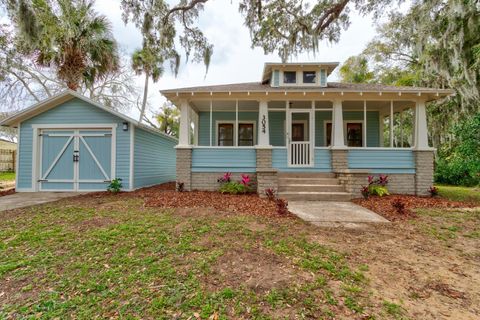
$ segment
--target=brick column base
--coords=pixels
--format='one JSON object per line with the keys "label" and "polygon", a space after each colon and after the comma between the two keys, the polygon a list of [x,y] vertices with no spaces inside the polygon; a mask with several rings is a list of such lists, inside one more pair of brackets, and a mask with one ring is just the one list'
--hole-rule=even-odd
{"label": "brick column base", "polygon": [[257,169],[256,173],[257,175],[257,191],[260,197],[265,197],[265,189],[270,188],[274,189],[274,190],[278,191],[278,177],[277,170],[275,169],[269,168],[271,169]]}
{"label": "brick column base", "polygon": [[415,195],[429,195],[428,188],[433,185],[434,158],[434,154],[432,150],[414,150],[415,158],[415,165],[416,169],[415,180]]}
{"label": "brick column base", "polygon": [[257,169],[262,168],[260,169],[272,168],[272,149],[270,148],[262,148],[258,147],[257,149],[256,147],[256,165]]}
{"label": "brick column base", "polygon": [[331,159],[333,172],[337,173],[342,172],[348,169],[348,150],[336,149],[332,149],[331,152]]}
{"label": "brick column base", "polygon": [[191,191],[191,185],[192,180],[191,176],[192,154],[192,148],[176,148],[176,183],[184,183],[184,190]]}

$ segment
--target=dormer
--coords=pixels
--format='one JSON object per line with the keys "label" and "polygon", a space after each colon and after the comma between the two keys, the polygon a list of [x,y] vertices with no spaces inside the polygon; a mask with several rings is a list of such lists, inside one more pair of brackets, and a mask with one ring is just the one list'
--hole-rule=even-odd
{"label": "dormer", "polygon": [[338,65],[338,62],[321,62],[317,63],[265,63],[262,79],[262,83],[269,83],[271,87],[326,87],[328,77]]}

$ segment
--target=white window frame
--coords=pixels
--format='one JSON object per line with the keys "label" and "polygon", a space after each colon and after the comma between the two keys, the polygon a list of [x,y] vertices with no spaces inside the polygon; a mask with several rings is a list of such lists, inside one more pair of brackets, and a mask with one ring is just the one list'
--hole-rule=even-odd
{"label": "white window frame", "polygon": [[[239,130],[238,126],[241,124],[252,124],[253,126],[253,146],[251,146],[252,147],[254,147],[257,143],[256,121],[246,120],[248,121],[238,120],[238,122],[234,120],[216,120],[215,123],[215,146],[224,147],[229,147],[227,146],[219,146],[218,143],[218,129],[220,124],[233,124],[234,132],[234,140],[233,147],[238,147],[238,136]],[[243,147],[250,147],[250,146],[240,146]],[[238,123],[238,125],[237,126],[234,124]]]}

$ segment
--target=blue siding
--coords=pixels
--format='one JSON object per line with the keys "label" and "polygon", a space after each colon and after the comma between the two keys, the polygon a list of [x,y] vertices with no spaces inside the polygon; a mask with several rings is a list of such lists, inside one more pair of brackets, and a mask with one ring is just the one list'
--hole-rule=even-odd
{"label": "blue siding", "polygon": [[275,168],[281,172],[292,172],[296,171],[303,172],[332,172],[331,163],[331,154],[330,150],[326,149],[315,149],[314,162],[314,167],[306,168],[294,168],[288,167],[287,154],[287,148],[276,148],[272,150],[272,167]]}
{"label": "blue siding", "polygon": [[279,78],[280,78],[279,74],[279,70],[274,70],[273,73],[273,82],[272,86],[277,87],[279,86]]}
{"label": "blue siding", "polygon": [[373,173],[415,173],[415,164],[413,152],[412,150],[348,150],[348,159],[349,169],[368,169]]}
{"label": "blue siding", "polygon": [[235,172],[248,173],[256,171],[256,151],[252,148],[207,148],[203,149],[201,148],[192,150],[192,172]]}
{"label": "blue siding", "polygon": [[177,142],[140,128],[135,128],[134,137],[134,186],[136,188],[158,184],[170,181],[175,181],[176,177],[176,153],[174,148]]}
{"label": "blue siding", "polygon": [[116,138],[116,177],[122,179],[124,188],[129,188],[129,177],[130,131],[126,132],[122,130],[122,123],[124,120],[98,108],[80,99],[74,98],[49,110],[44,112],[21,123],[20,132],[18,188],[32,189],[31,179],[32,171],[32,163],[33,133],[32,124],[110,124],[117,123]]}
{"label": "blue siding", "polygon": [[[199,112],[199,122],[198,141],[200,146],[210,146],[209,139],[210,135],[209,131],[210,125],[210,112]],[[215,112],[215,110],[212,114],[212,146],[216,146],[216,121],[235,121],[235,112]],[[255,122],[257,133],[258,138],[258,127],[257,123],[258,119],[258,112],[239,112],[238,115],[239,121],[251,121]]]}

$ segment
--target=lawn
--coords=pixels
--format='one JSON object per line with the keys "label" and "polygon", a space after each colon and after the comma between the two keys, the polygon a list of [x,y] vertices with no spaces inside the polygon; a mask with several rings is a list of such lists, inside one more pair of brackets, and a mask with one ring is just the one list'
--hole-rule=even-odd
{"label": "lawn", "polygon": [[445,198],[457,201],[467,201],[480,202],[480,187],[464,187],[460,186],[440,185],[435,185],[438,189],[440,196]]}
{"label": "lawn", "polygon": [[5,172],[0,172],[0,181],[14,181],[15,179],[15,172],[11,171],[7,171]]}
{"label": "lawn", "polygon": [[363,229],[319,228],[290,217],[267,217],[235,213],[206,208],[167,209],[145,206],[143,198],[134,193],[114,195],[86,195],[40,206],[0,213],[0,318],[31,318],[220,319],[435,319],[447,317],[458,319],[476,319],[480,314],[480,213],[479,209],[420,210],[416,219]]}

